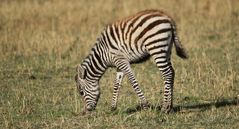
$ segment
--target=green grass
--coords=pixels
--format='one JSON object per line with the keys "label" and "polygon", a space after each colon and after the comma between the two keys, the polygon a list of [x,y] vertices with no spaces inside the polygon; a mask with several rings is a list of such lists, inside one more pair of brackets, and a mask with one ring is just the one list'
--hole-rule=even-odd
{"label": "green grass", "polygon": [[[114,1],[56,0],[41,0],[37,1],[29,0],[2,0],[0,6],[0,124],[0,128],[239,128],[239,58],[239,7],[239,2],[231,0],[224,1],[216,0],[212,2],[210,0],[200,1],[183,0],[171,1],[163,0],[159,1],[155,0],[146,1],[140,0],[124,1]],[[146,111],[137,110],[139,100],[125,77],[120,94],[118,107],[117,111],[110,111],[110,106],[116,69],[109,68],[100,81],[101,95],[96,111],[83,115],[83,104],[76,88],[74,80],[75,68],[89,52],[95,41],[105,25],[116,20],[135,13],[141,10],[150,8],[163,9],[173,17],[177,23],[179,36],[190,57],[188,60],[180,60],[173,50],[172,59],[176,74],[174,93],[174,112],[169,114],[161,113],[158,107],[162,101],[163,83],[159,72],[152,59],[141,64],[132,65],[134,71],[146,97],[154,107]]]}

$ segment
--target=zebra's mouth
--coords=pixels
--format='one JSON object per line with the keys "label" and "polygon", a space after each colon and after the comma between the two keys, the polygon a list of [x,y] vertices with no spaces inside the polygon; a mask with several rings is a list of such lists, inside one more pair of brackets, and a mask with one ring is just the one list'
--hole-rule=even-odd
{"label": "zebra's mouth", "polygon": [[86,110],[88,111],[92,111],[95,110],[95,104],[90,104],[86,106]]}

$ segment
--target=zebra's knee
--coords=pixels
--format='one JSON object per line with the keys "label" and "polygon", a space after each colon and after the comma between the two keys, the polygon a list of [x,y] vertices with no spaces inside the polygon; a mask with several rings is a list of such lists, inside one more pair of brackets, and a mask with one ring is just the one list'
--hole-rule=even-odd
{"label": "zebra's knee", "polygon": [[159,69],[161,73],[163,78],[166,79],[174,79],[175,73],[175,72],[172,66],[171,65],[167,65],[165,66],[162,68],[163,67],[159,67]]}
{"label": "zebra's knee", "polygon": [[174,82],[175,72],[172,66],[171,65],[170,72],[169,79],[171,79],[172,83]]}

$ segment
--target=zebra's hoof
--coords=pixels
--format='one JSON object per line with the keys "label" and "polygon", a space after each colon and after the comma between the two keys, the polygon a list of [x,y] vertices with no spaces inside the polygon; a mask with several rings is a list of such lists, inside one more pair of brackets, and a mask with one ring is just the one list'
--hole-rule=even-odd
{"label": "zebra's hoof", "polygon": [[141,109],[146,110],[150,109],[148,108],[150,107],[148,102],[141,104]]}
{"label": "zebra's hoof", "polygon": [[171,104],[164,104],[161,109],[161,112],[168,113],[172,112],[173,110],[171,109],[173,109]]}
{"label": "zebra's hoof", "polygon": [[117,108],[118,107],[111,107],[111,111],[115,111]]}

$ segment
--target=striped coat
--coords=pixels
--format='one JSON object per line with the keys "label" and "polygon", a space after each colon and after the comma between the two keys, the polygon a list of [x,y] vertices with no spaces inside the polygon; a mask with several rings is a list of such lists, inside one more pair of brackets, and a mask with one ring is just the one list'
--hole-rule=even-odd
{"label": "striped coat", "polygon": [[171,50],[174,43],[177,55],[186,60],[187,55],[178,38],[175,23],[172,18],[163,12],[158,10],[145,10],[134,15],[115,22],[107,26],[102,32],[89,54],[79,66],[78,64],[76,79],[78,89],[80,93],[84,98],[86,111],[94,110],[100,95],[99,84],[99,80],[108,67],[117,67],[117,72],[114,87],[111,109],[116,109],[117,104],[117,100],[122,79],[125,75],[127,77],[133,88],[138,96],[144,110],[148,107],[148,103],[130,66],[130,64],[147,60],[151,56],[155,61],[156,65],[161,73],[164,80],[164,99],[162,108],[165,112],[169,112],[172,108],[173,102],[174,69],[171,64]]}

